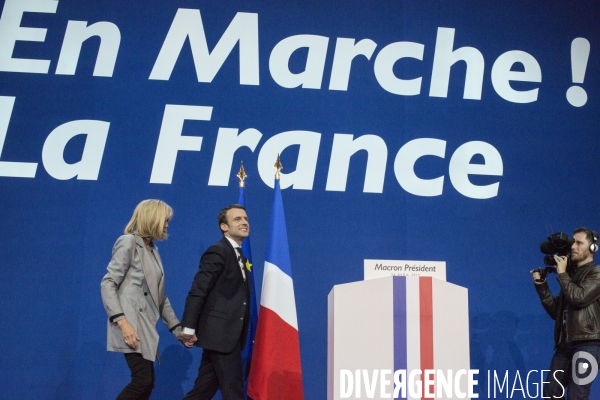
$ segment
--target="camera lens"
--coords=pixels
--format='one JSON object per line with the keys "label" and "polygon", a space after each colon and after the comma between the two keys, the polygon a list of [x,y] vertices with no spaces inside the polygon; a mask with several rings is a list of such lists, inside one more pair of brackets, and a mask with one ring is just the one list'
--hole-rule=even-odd
{"label": "camera lens", "polygon": [[544,257],[544,264],[548,266],[556,266],[556,262],[553,255],[547,255],[545,256]]}

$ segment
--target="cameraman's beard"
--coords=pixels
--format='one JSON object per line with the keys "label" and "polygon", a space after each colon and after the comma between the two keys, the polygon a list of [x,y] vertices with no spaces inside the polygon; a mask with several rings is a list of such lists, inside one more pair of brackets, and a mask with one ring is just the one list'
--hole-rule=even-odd
{"label": "cameraman's beard", "polygon": [[573,253],[572,251],[570,258],[571,263],[573,263],[576,265],[578,265],[578,263],[587,259],[589,255],[589,251],[585,251],[581,253]]}

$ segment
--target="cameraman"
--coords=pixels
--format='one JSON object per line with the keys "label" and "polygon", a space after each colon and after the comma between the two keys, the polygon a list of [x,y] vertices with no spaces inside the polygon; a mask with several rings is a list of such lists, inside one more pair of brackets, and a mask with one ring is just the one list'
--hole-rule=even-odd
{"label": "cameraman", "polygon": [[[598,249],[598,236],[595,232],[586,228],[579,228],[574,231],[574,242],[571,248],[570,265],[569,272],[567,272],[568,257],[564,256],[553,256],[556,262],[557,276],[561,289],[557,297],[553,296],[548,285],[539,272],[533,272],[532,275],[536,290],[546,311],[555,321],[554,337],[555,341],[555,352],[551,362],[549,374],[544,389],[544,397],[563,398],[565,389],[568,386],[568,400],[581,400],[588,399],[593,381],[586,384],[580,384],[577,372],[584,372],[585,377],[590,376],[586,367],[578,362],[576,371],[571,370],[573,356],[578,352],[586,352],[600,364],[600,269],[593,261],[594,254]],[[590,358],[586,361],[580,354],[577,358],[590,368]]]}

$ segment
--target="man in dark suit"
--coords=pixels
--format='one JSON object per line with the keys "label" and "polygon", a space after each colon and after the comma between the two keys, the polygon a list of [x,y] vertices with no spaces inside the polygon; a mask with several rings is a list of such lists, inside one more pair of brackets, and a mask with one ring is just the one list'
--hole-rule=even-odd
{"label": "man in dark suit", "polygon": [[244,400],[243,373],[241,351],[245,343],[248,329],[250,292],[252,285],[244,267],[245,261],[240,245],[249,234],[248,218],[243,205],[234,204],[226,207],[219,213],[218,220],[219,226],[223,234],[223,238],[208,248],[201,257],[199,269],[195,276],[186,300],[182,323],[184,329],[180,340],[184,343],[193,341],[197,338],[196,345],[203,348],[203,352],[198,375],[193,388],[186,395],[183,399],[210,400],[220,387],[223,400]]}

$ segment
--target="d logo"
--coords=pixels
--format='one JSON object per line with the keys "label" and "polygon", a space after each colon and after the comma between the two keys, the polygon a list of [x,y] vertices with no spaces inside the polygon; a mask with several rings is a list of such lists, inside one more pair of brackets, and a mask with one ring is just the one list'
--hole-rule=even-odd
{"label": "d logo", "polygon": [[[598,365],[596,359],[592,355],[587,352],[583,351],[579,351],[573,355],[572,362],[572,369],[571,367],[573,382],[578,385],[585,385],[592,382],[596,377],[598,373]],[[576,374],[583,374],[588,370],[591,365],[591,370],[588,376],[584,378],[579,378]],[[584,359],[588,362],[581,362],[576,369],[578,359]]]}

